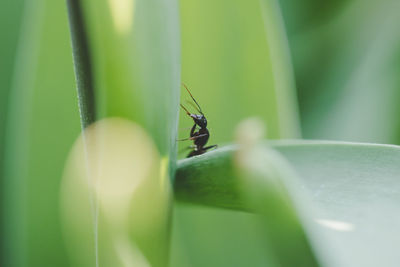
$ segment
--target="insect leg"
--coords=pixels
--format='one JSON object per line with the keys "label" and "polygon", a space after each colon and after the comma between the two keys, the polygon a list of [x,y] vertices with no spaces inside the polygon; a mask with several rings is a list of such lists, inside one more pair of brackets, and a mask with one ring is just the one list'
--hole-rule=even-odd
{"label": "insect leg", "polygon": [[196,127],[197,126],[195,123],[191,129],[190,133],[190,137],[193,137],[194,135],[194,131],[195,133]]}
{"label": "insect leg", "polygon": [[190,136],[189,138],[179,139],[175,140],[178,141],[184,141],[191,140]]}
{"label": "insect leg", "polygon": [[201,137],[207,136],[209,134],[200,134],[200,135],[189,137],[190,138],[179,139],[176,141],[182,141],[193,140],[197,139]]}
{"label": "insect leg", "polygon": [[206,151],[210,149],[218,147],[218,145],[212,145],[210,146],[204,147],[203,150]]}

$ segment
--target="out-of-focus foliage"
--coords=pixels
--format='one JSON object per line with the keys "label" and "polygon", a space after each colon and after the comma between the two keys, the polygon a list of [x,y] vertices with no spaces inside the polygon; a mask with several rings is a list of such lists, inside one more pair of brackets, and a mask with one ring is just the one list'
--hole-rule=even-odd
{"label": "out-of-focus foliage", "polygon": [[[173,179],[176,159],[176,136],[178,120],[180,73],[180,43],[178,31],[178,1],[147,0],[127,1],[100,1],[94,0],[80,1],[68,0],[70,20],[82,13],[82,22],[72,23],[71,34],[75,37],[74,50],[75,64],[81,60],[91,60],[85,67],[92,68],[97,117],[99,121],[86,128],[70,157],[62,196],[66,238],[70,254],[77,266],[84,266],[96,264],[107,266],[166,266],[168,262],[171,211],[172,201],[170,183]],[[80,47],[83,43],[78,38],[87,38],[88,48],[91,58],[81,58]],[[87,246],[81,246],[81,231],[93,235],[93,242]],[[76,209],[77,197],[81,200],[90,199],[93,204]],[[77,70],[78,80],[88,73]],[[80,31],[85,31],[84,35],[74,36]],[[79,194],[74,193],[74,188],[79,188]],[[83,109],[81,116],[86,117]],[[79,90],[88,89],[81,86]]]}
{"label": "out-of-focus foliage", "polygon": [[[207,117],[211,134],[209,144],[223,145],[233,140],[233,128],[246,116],[259,116],[267,125],[268,138],[295,138],[299,137],[394,143],[400,142],[399,98],[400,94],[400,37],[398,15],[400,8],[398,0],[341,0],[325,2],[310,0],[300,2],[284,0],[241,1],[181,0],[180,5],[174,0],[82,0],[95,77],[97,114],[100,119],[114,116],[123,117],[140,125],[154,142],[157,152],[154,177],[173,178],[176,154],[176,131],[180,80],[188,85]],[[76,166],[83,166],[81,157],[78,165],[65,163],[79,132],[79,120],[65,2],[49,0],[5,0],[0,3],[0,24],[2,36],[0,47],[0,123],[1,265],[30,266],[70,266],[67,247],[79,241],[79,231],[86,228],[65,227],[62,235],[60,203],[60,182],[63,173],[81,174]],[[391,237],[392,223],[398,221],[396,208],[392,204],[395,197],[397,153],[349,146],[312,146],[280,148],[297,171],[314,194],[316,206],[328,212],[322,219],[323,228],[332,226],[331,218],[348,223],[357,230],[339,233],[327,229],[327,238],[319,240],[332,242],[338,260],[356,265],[393,263],[391,242],[398,242]],[[262,235],[256,216],[249,213],[177,204],[174,209],[171,231],[171,266],[274,266],[272,243]],[[75,185],[71,179],[69,187],[63,188],[64,215],[74,214]],[[102,235],[100,251],[112,250],[115,239],[126,248],[126,236]],[[193,122],[181,111],[179,138],[187,137]],[[162,205],[154,205],[167,213],[160,222],[164,234],[168,235],[170,204],[167,199]],[[107,227],[118,229],[120,225],[112,224],[103,209],[100,213],[100,232],[110,234]],[[383,261],[377,262],[367,245],[378,241]],[[101,261],[119,264],[121,259],[104,253]],[[193,111],[188,94],[182,90],[181,102]],[[139,251],[152,251],[147,233]],[[78,250],[76,246],[72,253],[95,254],[95,247]],[[139,236],[135,221],[128,243]],[[146,213],[144,204],[139,208],[142,218],[151,218],[152,213]],[[138,197],[143,201],[153,197],[145,189]],[[301,123],[300,128],[297,113],[296,86],[299,99]],[[78,217],[67,217],[66,224],[80,222]],[[377,236],[370,233],[374,223],[380,227]],[[77,212],[94,211],[84,203]],[[371,223],[370,228],[362,226],[363,220]],[[369,208],[380,215],[379,219],[369,212]],[[160,257],[158,263],[165,264],[165,259]],[[354,177],[350,182],[343,177]],[[137,224],[146,225],[146,219]]]}
{"label": "out-of-focus foliage", "polygon": [[61,230],[59,202],[60,181],[66,156],[74,139],[79,134],[79,117],[76,105],[76,98],[70,44],[68,33],[65,3],[57,1],[27,1],[25,14],[23,19],[16,59],[16,66],[11,87],[6,133],[4,183],[1,194],[4,198],[4,227],[2,231],[2,241],[5,245],[4,266],[68,266]]}
{"label": "out-of-focus foliage", "polygon": [[[22,7],[23,5],[23,0],[5,0],[0,3],[0,31],[2,34],[0,45],[0,56],[1,60],[0,69],[0,149],[2,152],[3,144],[4,126],[7,110],[8,97],[13,78],[16,55],[17,48],[19,44],[19,36],[21,20],[23,13]],[[0,163],[1,161],[1,157],[2,153],[0,153]]]}
{"label": "out-of-focus foliage", "polygon": [[168,261],[170,200],[171,190],[168,174],[168,161],[160,159],[159,153],[152,139],[139,125],[126,119],[118,118],[107,118],[88,126],[74,145],[67,162],[65,174],[63,178],[61,197],[61,207],[64,229],[64,235],[72,266],[94,266],[98,265],[111,266],[166,266]]}
{"label": "out-of-focus foliage", "polygon": [[[0,2],[0,31],[2,35],[0,45],[0,59],[1,57],[0,66],[0,187],[3,187],[3,165],[4,143],[5,125],[10,89],[12,82],[14,70],[16,52],[18,44],[18,40],[20,29],[21,18],[23,14],[22,8],[23,4],[22,0],[6,0]],[[2,225],[4,221],[2,218],[3,214],[2,213],[4,197],[0,197],[0,235],[1,233]],[[2,257],[2,253],[5,243],[0,240],[0,257]]]}
{"label": "out-of-focus foliage", "polygon": [[[219,144],[233,141],[233,132],[237,123],[248,116],[258,116],[267,124],[269,138],[299,138],[299,130],[297,108],[291,65],[286,46],[286,38],[279,12],[275,1],[247,1],[235,0],[215,1],[211,0],[199,1],[180,1],[180,8],[182,44],[182,80],[191,90],[206,115],[211,133],[210,144]],[[181,98],[181,103],[194,113],[199,113],[186,100],[192,101],[186,91],[182,91]],[[184,129],[192,125],[192,121],[185,113],[181,111],[180,122],[180,127]],[[189,130],[180,132],[180,136],[184,137],[188,135]]]}
{"label": "out-of-focus foliage", "polygon": [[[178,25],[178,8],[176,0],[164,1],[157,0],[147,1],[140,0],[132,1],[105,1],[87,0],[82,2],[83,15],[86,20],[86,28],[92,56],[95,85],[97,91],[96,98],[98,105],[97,112],[100,118],[112,116],[126,117],[141,124],[153,137],[162,155],[167,155],[172,152],[176,142],[174,137],[177,125],[176,117],[178,110],[180,75],[180,47]],[[175,157],[173,152],[170,157]]]}
{"label": "out-of-focus foliage", "polygon": [[325,7],[317,8],[316,1],[308,1],[309,6],[301,2],[294,6],[294,1],[280,0],[283,7],[283,12],[288,31],[289,40],[295,69],[304,138],[310,138],[373,142],[380,143],[400,143],[400,127],[398,98],[400,98],[400,79],[398,74],[400,67],[400,37],[398,15],[400,8],[400,2],[396,0],[375,1],[371,0],[365,1],[361,0],[320,2]]}
{"label": "out-of-focus foliage", "polygon": [[[22,8],[23,0],[8,0],[6,1],[1,1],[0,6],[0,31],[2,34],[0,45],[0,59],[1,57],[0,66],[0,187],[3,186],[4,179],[3,171],[4,141],[5,127],[10,88],[11,86],[15,63],[15,56],[18,44],[18,39],[22,14]],[[2,203],[5,199],[0,196],[0,235],[4,221],[3,207]],[[0,241],[0,257],[2,257],[3,248],[5,247],[5,242]]]}

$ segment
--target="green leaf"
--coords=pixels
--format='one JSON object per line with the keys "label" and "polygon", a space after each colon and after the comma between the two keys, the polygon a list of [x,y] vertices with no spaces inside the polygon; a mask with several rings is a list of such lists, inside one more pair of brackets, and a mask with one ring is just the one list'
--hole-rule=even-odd
{"label": "green leaf", "polygon": [[[18,38],[20,31],[21,24],[23,16],[23,0],[2,1],[0,4],[0,32],[2,32],[2,41],[0,44],[0,58],[2,59],[0,63],[0,83],[1,87],[0,92],[0,151],[3,151],[4,145],[5,121],[6,120],[7,108],[9,100],[9,94],[11,90],[11,85],[13,77],[13,73],[15,65],[16,53],[18,45]],[[0,153],[0,179],[2,179],[2,163],[3,153]]]}
{"label": "green leaf", "polygon": [[[400,147],[396,146],[354,143],[324,142],[294,142],[290,144],[283,144],[276,147],[290,162],[302,179],[302,183],[308,190],[316,211],[313,218],[319,225],[318,230],[322,232],[324,238],[319,242],[327,242],[330,246],[323,254],[337,260],[333,266],[397,266],[400,259],[396,249],[400,243],[400,236],[395,234],[400,221],[398,202],[400,198],[398,192],[400,188],[398,181],[398,175],[400,171]],[[316,249],[320,248],[318,243]]]}
{"label": "green leaf", "polygon": [[128,120],[119,118],[108,118],[95,123],[86,128],[72,149],[66,165],[61,193],[62,211],[66,241],[72,265],[81,266],[103,265],[108,266],[163,266],[167,264],[168,253],[170,201],[171,190],[168,178],[168,162],[161,159],[153,141],[140,126]]}
{"label": "green leaf", "polygon": [[68,9],[69,21],[73,53],[75,74],[77,87],[79,108],[80,112],[82,129],[84,129],[96,120],[96,110],[94,81],[91,54],[89,50],[89,42],[85,26],[85,18],[84,18],[81,6],[81,1],[77,0],[72,0],[70,1],[66,1]]}
{"label": "green leaf", "polygon": [[[89,0],[80,1],[68,0],[71,31],[74,49],[74,59],[81,110],[82,125],[85,130],[71,152],[65,174],[62,198],[63,202],[63,216],[70,253],[76,265],[85,266],[89,263],[109,266],[147,264],[154,266],[165,266],[168,261],[171,202],[170,179],[174,178],[176,155],[176,142],[179,100],[180,72],[180,50],[178,28],[178,6],[176,0],[101,1]],[[111,189],[128,181],[136,181],[138,185],[127,184],[128,193],[113,198],[101,188],[104,183]],[[78,199],[91,201],[92,205],[83,205],[75,209],[76,203],[75,188],[79,188]],[[80,242],[80,232],[85,232],[90,242],[84,247]],[[109,215],[120,209],[119,216]],[[84,168],[87,172],[78,172]],[[128,154],[126,147],[130,148]]]}
{"label": "green leaf", "polygon": [[[0,66],[0,183],[3,187],[5,185],[4,168],[3,166],[5,142],[6,122],[8,111],[7,109],[9,104],[10,98],[11,86],[13,78],[13,73],[15,66],[19,34],[23,16],[23,0],[8,1],[1,1],[0,6],[0,31],[2,34],[2,40],[0,43],[0,59],[1,57]],[[6,255],[5,250],[8,245],[3,238],[0,242],[0,253]],[[0,220],[0,235],[5,237],[4,228],[4,220]],[[0,213],[1,215],[6,208],[1,203],[0,208]],[[4,198],[2,198],[0,202],[4,203]]]}
{"label": "green leaf", "polygon": [[[251,211],[261,216],[252,224],[263,240],[268,240],[271,258],[268,262],[274,262],[272,266],[319,266],[312,251],[294,204],[303,201],[297,194],[293,195],[289,194],[291,188],[286,188],[298,178],[292,172],[290,167],[280,155],[264,147],[243,146],[239,149],[235,148],[225,148],[214,152],[208,157],[197,160],[187,159],[180,166],[177,173],[176,186],[176,195],[179,200],[194,202],[210,205],[214,203],[219,207],[234,208],[245,211]],[[266,245],[261,246],[267,251]]]}
{"label": "green leaf", "polygon": [[176,135],[180,80],[180,51],[177,1],[173,0],[165,1],[158,0],[146,1],[106,1],[86,0],[82,2],[84,20],[92,62],[97,108],[97,114],[99,119],[112,116],[127,118],[138,123],[146,129],[154,139],[161,154],[170,156],[173,161]]}
{"label": "green leaf", "polygon": [[[396,146],[331,142],[282,141],[268,143],[286,158],[300,177],[300,183],[289,180],[288,187],[291,193],[292,201],[297,199],[299,193],[307,196],[310,202],[295,202],[301,217],[305,217],[303,223],[317,256],[325,266],[334,266],[396,266],[399,258],[395,248],[400,244],[400,240],[395,234],[400,219],[398,208],[399,197],[396,192],[400,189],[397,182],[400,169],[400,148]],[[187,160],[181,161],[178,169],[175,187],[177,194],[181,196],[181,200],[193,202],[198,199],[201,204],[211,205],[213,200],[215,206],[227,206],[244,210],[247,205],[243,200],[233,197],[227,199],[226,195],[235,196],[239,191],[232,191],[231,180],[229,166],[221,163],[224,158],[229,157],[236,151],[235,147],[228,147]],[[220,200],[214,193],[217,186],[227,190]],[[222,174],[225,166],[227,177]],[[215,172],[215,177],[213,170],[221,170]],[[224,181],[228,186],[223,186]],[[196,183],[195,187],[190,185]]]}
{"label": "green leaf", "polygon": [[73,141],[79,132],[79,117],[76,105],[76,97],[71,60],[71,51],[69,43],[66,12],[64,3],[57,1],[26,1],[25,11],[15,65],[7,119],[6,146],[4,152],[5,163],[4,184],[1,189],[4,202],[4,234],[1,241],[5,243],[4,264],[12,266],[68,266],[68,260],[64,247],[61,228],[59,205],[59,186],[66,156]]}

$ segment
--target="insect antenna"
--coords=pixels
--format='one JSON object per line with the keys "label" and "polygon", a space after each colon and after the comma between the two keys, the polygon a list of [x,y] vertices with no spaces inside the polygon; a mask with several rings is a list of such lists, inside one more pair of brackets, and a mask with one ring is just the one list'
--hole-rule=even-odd
{"label": "insect antenna", "polygon": [[194,108],[201,114],[203,114],[196,105],[193,104],[193,102],[189,102],[188,99],[186,102]]}
{"label": "insect antenna", "polygon": [[191,93],[187,87],[183,82],[182,84],[187,91],[191,97],[193,101],[194,101],[198,108],[198,110],[203,116],[204,114],[202,112],[201,108],[197,102],[194,98]]}
{"label": "insect antenna", "polygon": [[192,115],[191,114],[181,103],[180,106],[184,109],[188,116]]}

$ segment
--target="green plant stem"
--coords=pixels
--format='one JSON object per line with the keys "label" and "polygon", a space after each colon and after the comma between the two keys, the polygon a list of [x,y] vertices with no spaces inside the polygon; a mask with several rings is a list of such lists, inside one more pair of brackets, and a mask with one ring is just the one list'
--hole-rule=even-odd
{"label": "green plant stem", "polygon": [[[249,206],[247,202],[243,197],[241,186],[243,186],[238,179],[237,167],[234,161],[235,154],[239,151],[239,145],[229,145],[196,157],[189,158],[178,161],[174,185],[174,194],[177,201],[216,207],[225,208],[242,211],[253,211],[253,208]],[[286,147],[278,141],[267,144],[260,143],[259,146],[267,148],[274,147],[272,148]]]}
{"label": "green plant stem", "polygon": [[233,145],[207,153],[199,157],[185,159],[179,161],[176,173],[174,186],[176,199],[180,201],[185,202],[207,205],[224,208],[240,210],[248,210],[240,197],[240,195],[237,191],[237,182],[234,178],[233,154],[236,149]]}
{"label": "green plant stem", "polygon": [[75,73],[77,88],[79,105],[81,120],[81,124],[83,129],[95,121],[96,115],[94,85],[91,63],[91,56],[89,50],[88,38],[85,29],[85,23],[82,12],[80,0],[67,0],[68,13],[69,19],[73,56]]}

